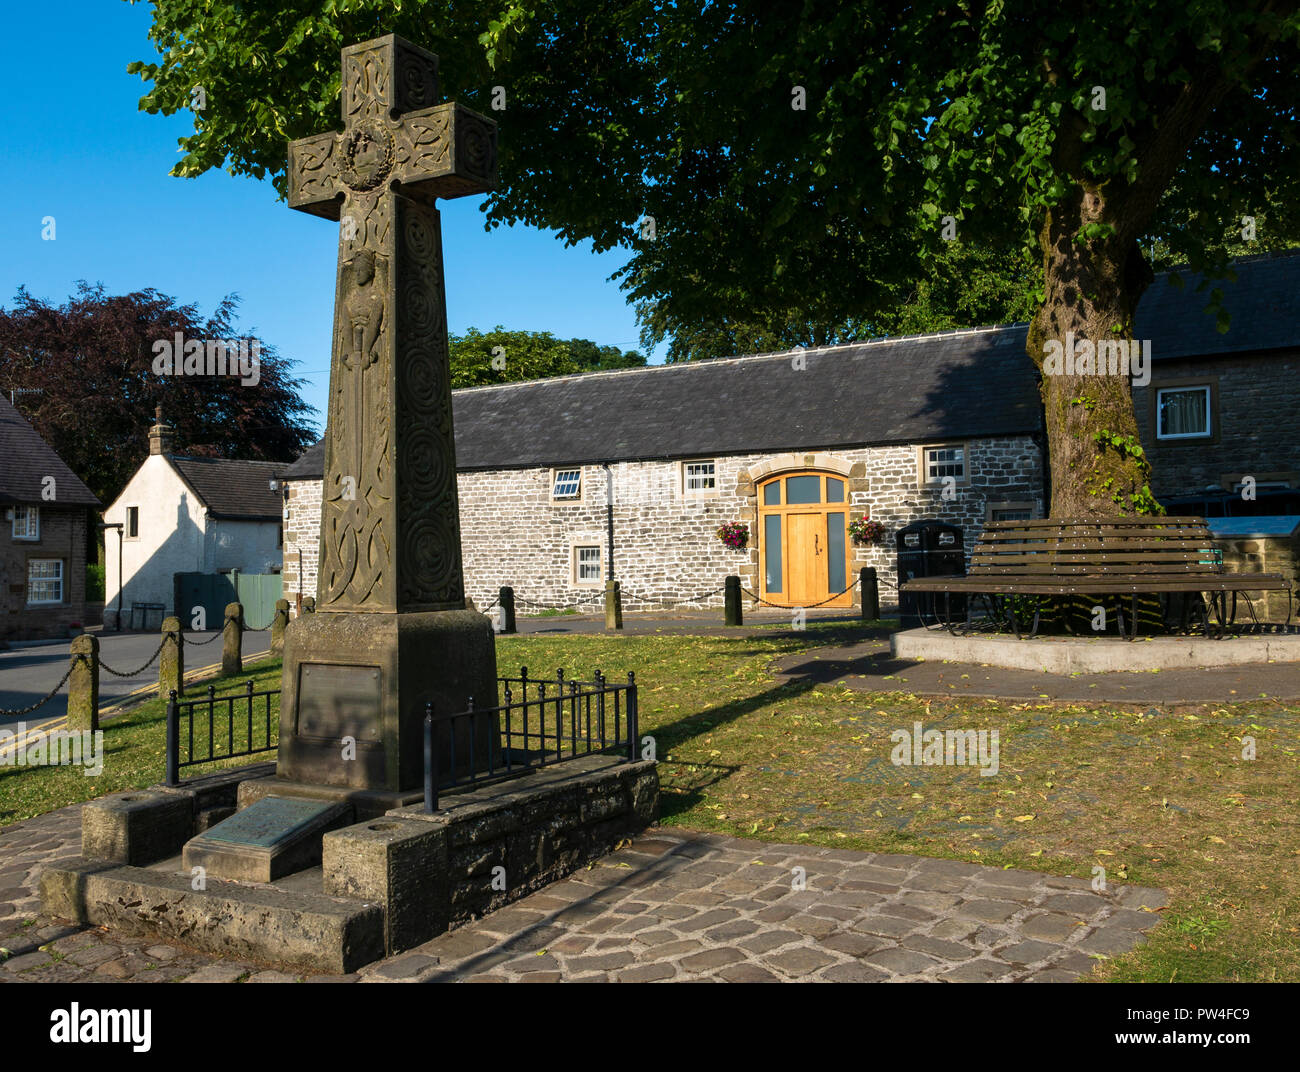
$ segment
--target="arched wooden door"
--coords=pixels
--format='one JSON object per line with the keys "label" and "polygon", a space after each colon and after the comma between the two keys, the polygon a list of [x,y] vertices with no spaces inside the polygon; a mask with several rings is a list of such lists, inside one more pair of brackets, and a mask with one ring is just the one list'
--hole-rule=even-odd
{"label": "arched wooden door", "polygon": [[849,560],[847,525],[849,510],[846,479],[834,474],[807,471],[781,474],[764,482],[758,487],[761,596],[768,602],[789,607],[808,607],[818,603],[830,607],[852,607],[854,594],[848,590]]}

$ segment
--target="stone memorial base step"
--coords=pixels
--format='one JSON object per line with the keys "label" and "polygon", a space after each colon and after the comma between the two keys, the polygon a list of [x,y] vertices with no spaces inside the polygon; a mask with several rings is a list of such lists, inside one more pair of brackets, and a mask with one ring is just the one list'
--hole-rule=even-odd
{"label": "stone memorial base step", "polygon": [[[334,974],[348,973],[375,959],[414,948],[453,927],[499,909],[587,865],[655,821],[659,800],[656,764],[596,754],[551,766],[505,782],[442,795],[439,812],[426,816],[418,802],[329,831],[314,827],[321,846],[321,864],[258,883],[191,873],[195,843],[212,845],[211,830],[202,835],[176,821],[177,795],[156,791],[121,794],[85,806],[95,820],[83,823],[83,858],[45,870],[40,881],[43,910],[49,915],[140,935],[152,935],[208,953]],[[278,810],[268,838],[245,826],[244,845],[269,840],[288,827],[284,794],[277,790],[277,800],[262,795],[227,823],[246,817],[261,803]],[[327,817],[348,804],[297,797],[292,800],[316,817]],[[123,830],[148,829],[149,839],[122,837]],[[84,859],[97,851],[109,858]]]}

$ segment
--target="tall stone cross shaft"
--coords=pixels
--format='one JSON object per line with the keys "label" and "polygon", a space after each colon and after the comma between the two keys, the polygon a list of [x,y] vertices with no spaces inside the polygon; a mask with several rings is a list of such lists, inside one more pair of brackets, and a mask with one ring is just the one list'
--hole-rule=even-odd
{"label": "tall stone cross shaft", "polygon": [[333,335],[320,540],[317,611],[421,612],[464,608],[440,221],[435,199],[480,194],[495,187],[497,160],[495,122],[455,103],[438,104],[438,57],[393,34],[342,49],[342,131],[292,141],[289,147],[289,206],[341,223]]}

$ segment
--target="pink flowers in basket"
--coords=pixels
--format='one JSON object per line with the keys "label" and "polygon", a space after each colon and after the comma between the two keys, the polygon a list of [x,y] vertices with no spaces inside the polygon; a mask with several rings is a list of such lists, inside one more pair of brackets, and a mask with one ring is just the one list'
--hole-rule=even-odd
{"label": "pink flowers in basket", "polygon": [[865,514],[862,518],[851,521],[848,526],[849,533],[853,540],[860,544],[875,544],[881,542],[885,534],[885,528],[882,522],[871,520]]}
{"label": "pink flowers in basket", "polygon": [[747,547],[749,536],[749,529],[747,524],[738,522],[731,522],[721,526],[717,529],[716,536],[729,548],[735,550],[743,550]]}

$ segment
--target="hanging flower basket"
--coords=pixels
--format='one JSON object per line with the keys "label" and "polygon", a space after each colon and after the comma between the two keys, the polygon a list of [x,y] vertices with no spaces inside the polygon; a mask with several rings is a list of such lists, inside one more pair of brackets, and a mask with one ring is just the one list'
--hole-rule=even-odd
{"label": "hanging flower basket", "polygon": [[725,524],[718,528],[716,534],[719,540],[730,549],[737,550],[744,550],[748,547],[749,529],[747,523],[733,522]]}
{"label": "hanging flower basket", "polygon": [[862,518],[851,521],[848,526],[849,533],[855,544],[860,546],[878,544],[882,542],[886,533],[884,525],[880,521],[870,520],[865,514]]}

